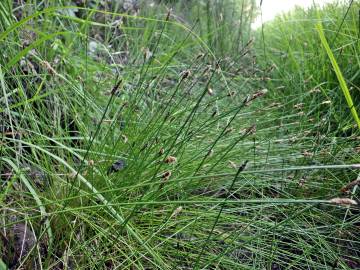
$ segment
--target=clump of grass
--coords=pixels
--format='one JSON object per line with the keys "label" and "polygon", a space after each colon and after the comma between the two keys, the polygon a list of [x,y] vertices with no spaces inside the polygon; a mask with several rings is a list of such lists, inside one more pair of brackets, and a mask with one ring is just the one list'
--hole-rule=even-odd
{"label": "clump of grass", "polygon": [[[4,256],[0,264],[13,268],[48,269],[127,269],[222,268],[226,269],[297,268],[325,269],[330,266],[346,268],[355,263],[358,254],[356,193],[351,200],[339,192],[357,174],[358,166],[344,160],[351,150],[345,138],[309,136],[316,128],[316,123],[306,123],[298,119],[302,104],[283,113],[278,108],[287,108],[287,102],[264,89],[264,71],[254,61],[249,30],[251,18],[255,12],[251,1],[244,1],[242,5],[250,5],[250,9],[243,8],[240,14],[232,13],[228,7],[238,3],[231,1],[216,2],[203,13],[202,3],[192,3],[191,10],[197,10],[187,23],[177,19],[180,8],[170,12],[161,4],[156,11],[147,5],[126,12],[118,6],[107,6],[98,0],[90,6],[64,6],[61,2],[41,3],[34,1],[26,6],[30,12],[18,22],[10,15],[11,7],[1,4],[8,13],[0,19],[7,21],[0,38],[8,53],[0,62],[1,103],[4,129],[0,143],[1,197],[1,252],[15,223],[30,228],[37,240],[26,256],[18,256],[13,262]],[[216,9],[225,11],[218,25],[206,28],[204,22],[213,23],[210,16],[220,16]],[[241,37],[228,34],[238,19],[243,25]],[[31,45],[26,44],[25,31],[30,31]]]}
{"label": "clump of grass", "polygon": [[[309,118],[324,119],[319,127],[323,131],[330,131],[348,134],[354,131],[352,116],[342,109],[347,105],[334,73],[329,70],[329,63],[327,54],[321,45],[316,28],[316,23],[318,19],[318,13],[327,38],[348,85],[355,104],[359,99],[357,86],[358,78],[357,74],[358,64],[354,58],[358,53],[357,41],[358,37],[358,24],[359,20],[357,9],[358,4],[355,0],[349,8],[348,3],[338,1],[328,5],[321,10],[314,6],[306,10],[298,9],[290,13],[278,17],[272,22],[265,25],[264,43],[258,41],[258,54],[262,54],[263,45],[269,55],[266,63],[262,60],[266,58],[259,57],[259,64],[265,68],[274,65],[272,79],[267,82],[267,87],[273,89],[276,96],[283,96],[289,103],[288,108],[300,103],[306,104],[304,111]],[[295,24],[298,31],[293,31]],[[262,40],[260,32],[258,40]]]}
{"label": "clump of grass", "polygon": [[350,93],[348,87],[340,69],[328,43],[323,31],[322,24],[318,22],[317,28],[321,41],[326,51],[331,62],[339,82],[342,91],[347,102],[347,104],[356,123],[359,129],[360,127],[360,121]]}

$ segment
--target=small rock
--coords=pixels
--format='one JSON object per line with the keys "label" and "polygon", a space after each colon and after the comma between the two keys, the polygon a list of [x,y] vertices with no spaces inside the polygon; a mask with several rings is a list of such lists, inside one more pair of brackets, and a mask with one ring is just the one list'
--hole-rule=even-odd
{"label": "small rock", "polygon": [[2,257],[9,265],[13,266],[17,265],[20,261],[26,257],[36,244],[36,237],[34,233],[29,226],[24,223],[17,223],[7,230],[6,240],[4,244],[5,244],[7,250],[9,251],[5,254],[6,258]]}

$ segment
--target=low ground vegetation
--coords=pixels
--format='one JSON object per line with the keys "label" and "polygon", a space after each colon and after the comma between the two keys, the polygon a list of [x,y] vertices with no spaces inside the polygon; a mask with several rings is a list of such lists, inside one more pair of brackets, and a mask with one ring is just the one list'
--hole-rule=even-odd
{"label": "low ground vegetation", "polygon": [[[360,267],[359,218],[359,129],[353,112],[359,100],[359,32],[358,1],[330,5],[324,8],[298,9],[256,30],[251,30],[251,23],[260,11],[254,1],[37,1],[4,1],[0,3],[0,113],[1,117],[0,164],[1,183],[0,269],[356,269]],[[326,39],[348,87],[354,106],[349,108],[316,26],[323,25]]]}

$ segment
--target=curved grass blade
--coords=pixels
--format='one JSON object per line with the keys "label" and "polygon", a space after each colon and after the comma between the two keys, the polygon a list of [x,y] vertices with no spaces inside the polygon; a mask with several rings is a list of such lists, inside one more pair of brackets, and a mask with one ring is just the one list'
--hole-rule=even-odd
{"label": "curved grass blade", "polygon": [[32,186],[28,180],[24,175],[19,168],[14,162],[7,158],[1,158],[4,162],[8,163],[14,170],[19,177],[20,179],[29,191],[33,197],[38,206],[39,207],[42,218],[45,218],[45,223],[47,230],[49,238],[49,247],[51,247],[54,239],[50,224],[50,220],[48,218],[47,212],[34,188]]}
{"label": "curved grass blade", "polygon": [[344,77],[338,64],[328,43],[323,29],[322,23],[319,21],[316,26],[321,42],[326,51],[326,52],[333,67],[342,90],[346,100],[349,108],[356,123],[359,129],[360,129],[360,120],[353,102],[351,95]]}

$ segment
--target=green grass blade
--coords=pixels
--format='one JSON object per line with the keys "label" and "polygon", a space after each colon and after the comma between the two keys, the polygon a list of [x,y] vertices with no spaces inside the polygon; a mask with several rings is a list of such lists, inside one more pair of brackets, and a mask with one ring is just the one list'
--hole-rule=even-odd
{"label": "green grass blade", "polygon": [[41,201],[38,195],[35,190],[31,184],[21,171],[17,165],[14,162],[7,158],[2,158],[2,160],[9,164],[19,176],[20,180],[22,181],[33,197],[37,204],[40,210],[41,216],[46,219],[45,220],[45,224],[46,226],[49,239],[49,246],[51,247],[52,244],[54,239],[53,240],[53,235],[52,230],[50,224],[50,220],[48,219],[46,210]]}
{"label": "green grass blade", "polygon": [[322,23],[319,21],[316,26],[321,42],[324,47],[333,67],[335,72],[341,88],[346,99],[348,106],[357,125],[360,130],[360,120],[355,107],[350,93],[347,84],[339,66],[327,41],[323,28]]}

